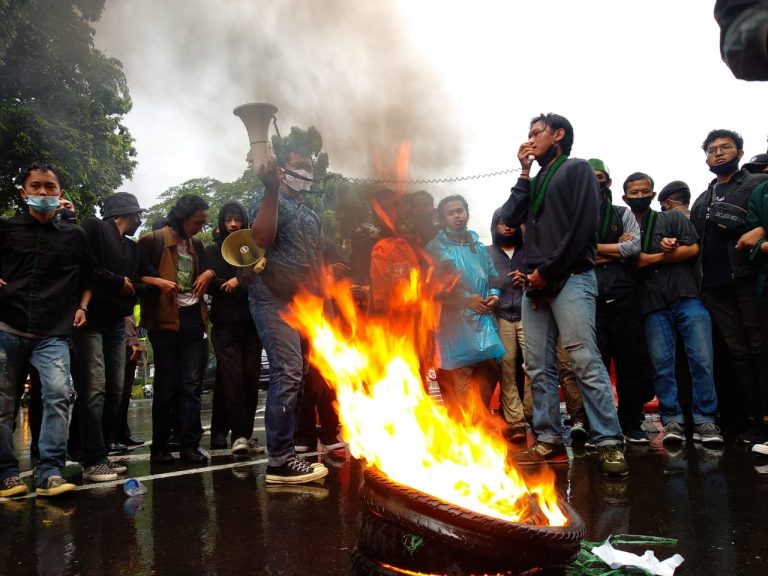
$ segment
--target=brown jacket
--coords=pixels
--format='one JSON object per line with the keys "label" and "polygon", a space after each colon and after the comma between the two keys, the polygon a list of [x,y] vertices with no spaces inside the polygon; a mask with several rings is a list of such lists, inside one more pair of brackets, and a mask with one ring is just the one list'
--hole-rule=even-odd
{"label": "brown jacket", "polygon": [[[138,243],[144,270],[150,275],[177,282],[177,262],[178,258],[177,245],[182,241],[178,233],[172,228],[167,226],[156,232],[150,232],[140,238]],[[179,313],[175,297],[171,298],[165,296],[157,290],[151,290],[141,301],[141,316],[140,325],[148,330],[179,330]],[[195,269],[194,279],[207,268],[201,267],[204,251],[202,243],[198,238],[191,238],[194,250],[192,251]],[[199,303],[204,326],[207,328],[207,312],[205,304],[202,298]],[[159,245],[154,239],[156,234],[162,234],[162,248],[158,262],[157,255]]]}

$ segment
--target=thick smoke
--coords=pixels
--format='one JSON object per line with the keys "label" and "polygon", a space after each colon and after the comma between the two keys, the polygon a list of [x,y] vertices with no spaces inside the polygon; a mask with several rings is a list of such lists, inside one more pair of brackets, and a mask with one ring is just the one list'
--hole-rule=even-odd
{"label": "thick smoke", "polygon": [[[306,1],[206,0],[109,0],[96,34],[97,47],[122,61],[136,106],[153,107],[153,113],[195,140],[211,162],[243,167],[247,141],[243,125],[231,114],[234,107],[245,102],[268,101],[279,107],[278,126],[284,135],[292,125],[315,126],[322,132],[333,170],[352,176],[374,176],[373,154],[378,152],[386,163],[392,163],[396,147],[404,140],[412,142],[411,177],[446,176],[461,156],[459,127],[450,97],[424,59],[413,47],[394,1],[367,2],[347,0]],[[154,135],[166,139],[171,154],[177,134]],[[141,152],[141,134],[135,134]]]}

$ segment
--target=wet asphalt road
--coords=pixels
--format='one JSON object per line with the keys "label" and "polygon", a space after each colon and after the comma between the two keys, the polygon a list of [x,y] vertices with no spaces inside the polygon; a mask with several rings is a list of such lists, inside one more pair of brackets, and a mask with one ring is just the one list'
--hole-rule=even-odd
{"label": "wet asphalt road", "polygon": [[[208,467],[150,464],[147,446],[124,455],[129,477],[137,478],[148,488],[144,497],[126,498],[119,482],[98,484],[83,482],[79,466],[70,464],[63,475],[80,486],[79,490],[59,499],[25,498],[0,502],[0,575],[247,575],[349,575],[349,556],[356,543],[362,464],[344,453],[307,456],[324,461],[331,472],[322,485],[265,486],[265,455],[237,461],[225,451],[215,451]],[[768,575],[768,457],[756,457],[729,438],[723,450],[706,449],[689,442],[678,450],[665,450],[656,434],[651,445],[626,448],[632,476],[626,481],[607,480],[600,473],[595,452],[575,449],[570,465],[556,466],[558,487],[586,522],[588,541],[622,533],[662,536],[679,539],[678,546],[654,548],[660,559],[678,552],[686,559],[676,575]],[[151,401],[140,400],[131,404],[130,417],[135,438],[149,439],[151,432]],[[28,431],[24,422],[15,435],[23,470],[30,470],[27,455]],[[264,445],[263,412],[257,414],[257,436]],[[210,421],[210,396],[205,396],[203,422]],[[209,437],[204,435],[203,444],[207,449]]]}

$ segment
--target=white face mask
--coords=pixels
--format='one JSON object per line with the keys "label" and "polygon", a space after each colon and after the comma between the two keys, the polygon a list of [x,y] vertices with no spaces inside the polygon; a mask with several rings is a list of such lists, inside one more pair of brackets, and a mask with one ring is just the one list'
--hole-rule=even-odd
{"label": "white face mask", "polygon": [[293,174],[286,172],[284,176],[284,181],[286,185],[293,190],[300,192],[304,192],[309,191],[313,183],[313,177],[312,173],[306,170],[292,170]]}

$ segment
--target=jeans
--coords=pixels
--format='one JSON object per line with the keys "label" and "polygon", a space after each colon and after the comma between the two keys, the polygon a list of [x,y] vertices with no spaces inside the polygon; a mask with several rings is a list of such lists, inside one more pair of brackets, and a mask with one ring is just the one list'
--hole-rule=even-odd
{"label": "jeans", "polygon": [[644,328],[654,373],[653,381],[656,395],[659,401],[659,409],[662,425],[674,421],[684,425],[684,417],[677,396],[677,385],[675,377],[675,355],[677,330],[682,335],[692,379],[692,403],[691,408],[694,425],[713,422],[717,408],[717,402],[713,378],[713,362],[712,331],[710,317],[702,301],[697,298],[680,298],[666,308],[644,315]]}
{"label": "jeans", "polygon": [[562,443],[562,429],[556,360],[558,334],[568,355],[577,378],[585,411],[592,431],[592,439],[597,446],[623,444],[623,435],[619,424],[609,376],[596,345],[595,332],[595,314],[597,283],[594,271],[590,270],[584,273],[571,275],[557,295],[532,298],[526,294],[523,299],[522,317],[525,334],[525,350],[526,370],[531,381],[533,400],[533,427],[537,440],[549,443]]}
{"label": "jeans", "polygon": [[121,319],[103,331],[77,331],[73,338],[78,367],[75,377],[75,384],[78,394],[77,398],[80,436],[81,440],[81,463],[85,466],[107,462],[108,444],[111,440],[112,428],[116,420],[122,394],[125,365],[125,321]]}
{"label": "jeans", "polygon": [[269,466],[280,466],[290,457],[295,454],[294,445],[298,397],[304,372],[300,333],[283,320],[280,314],[286,311],[286,303],[273,295],[260,278],[257,276],[249,282],[249,305],[258,333],[267,355],[270,367],[270,379],[267,395],[265,411],[265,425]]}
{"label": "jeans", "polygon": [[38,371],[42,387],[43,416],[39,442],[39,460],[36,471],[37,485],[41,487],[50,476],[60,476],[66,462],[66,450],[68,431],[69,403],[69,378],[70,360],[68,344],[65,339],[57,337],[38,339],[25,338],[0,330],[0,480],[20,474],[13,446],[13,431],[14,401],[18,379],[28,363]]}
{"label": "jeans", "polygon": [[[180,308],[180,327],[178,331],[166,330],[151,330],[148,335],[153,349],[155,364],[154,390],[152,406],[152,419],[153,423],[152,442],[152,452],[166,450],[172,426],[183,448],[197,448],[202,435],[201,414],[202,371],[201,356],[205,350],[204,329],[199,307],[195,305]],[[176,410],[176,421],[173,420],[174,405]]]}

